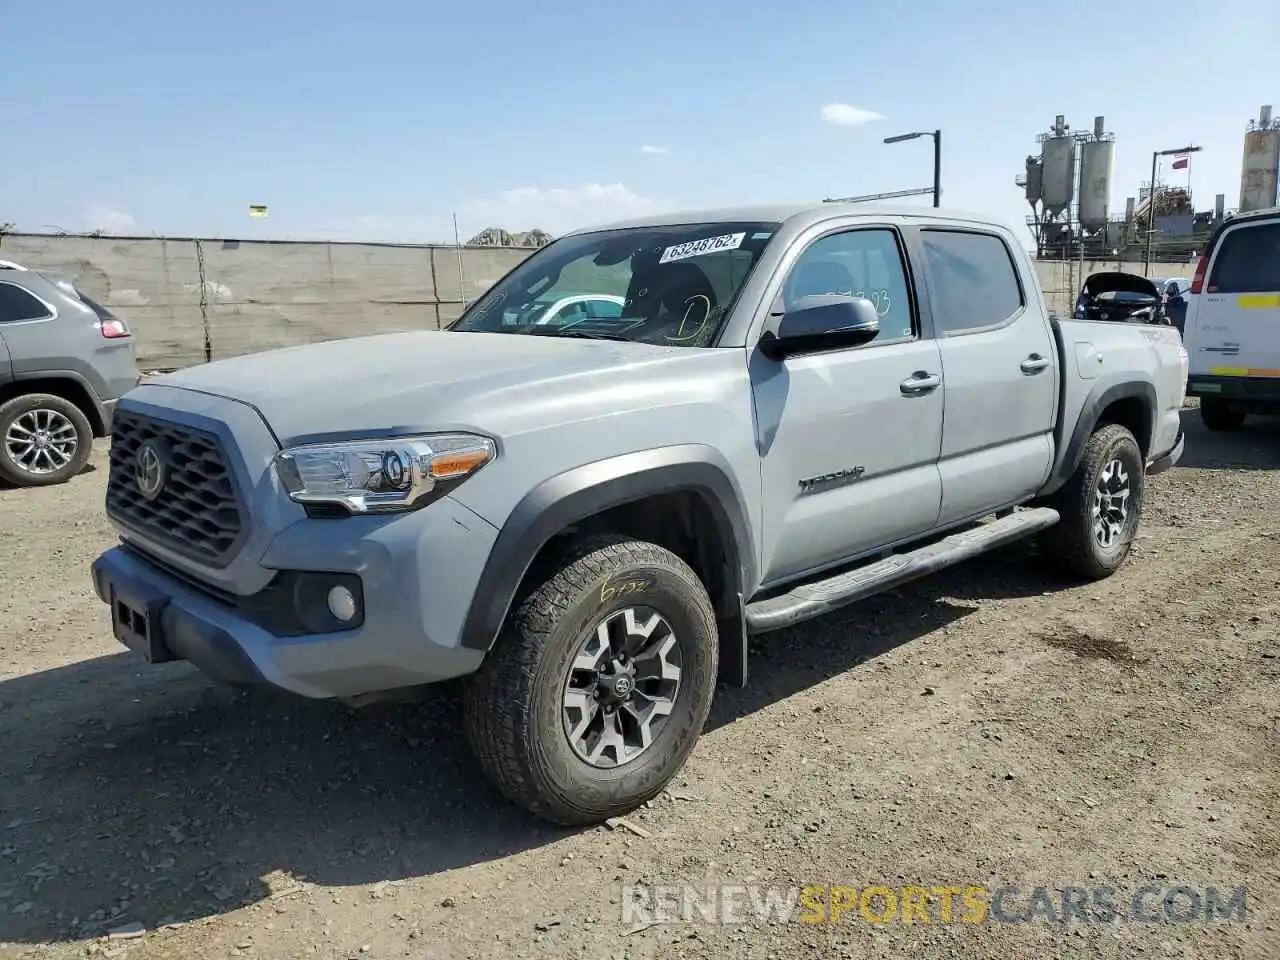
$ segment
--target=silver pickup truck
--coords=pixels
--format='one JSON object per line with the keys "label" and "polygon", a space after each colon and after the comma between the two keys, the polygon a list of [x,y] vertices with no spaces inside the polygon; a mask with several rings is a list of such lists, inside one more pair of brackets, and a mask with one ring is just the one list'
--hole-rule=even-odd
{"label": "silver pickup truck", "polygon": [[[1076,578],[1106,578],[1125,560],[1139,522],[1146,475],[1172,466],[1181,454],[1186,357],[1175,329],[1050,318],[1029,257],[1011,231],[982,218],[927,209],[821,204],[668,215],[569,234],[533,254],[479,298],[450,330],[370,337],[281,350],[189,369],[143,384],[123,398],[115,417],[106,508],[122,539],[93,564],[93,578],[120,641],[156,662],[183,658],[224,682],[270,684],[306,697],[363,700],[467,675],[466,730],[483,769],[510,798],[558,823],[593,823],[652,799],[683,765],[705,722],[717,681],[747,682],[747,634],[788,626],[1027,535],[1039,535],[1044,555]],[[583,297],[581,314],[537,324],[535,303]]]}

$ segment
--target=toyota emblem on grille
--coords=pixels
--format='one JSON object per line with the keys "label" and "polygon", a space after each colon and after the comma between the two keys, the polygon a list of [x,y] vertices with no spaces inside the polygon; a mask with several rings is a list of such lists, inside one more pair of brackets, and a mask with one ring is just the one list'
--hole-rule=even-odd
{"label": "toyota emblem on grille", "polygon": [[139,493],[148,501],[156,499],[164,488],[166,477],[166,469],[165,460],[160,449],[153,442],[146,442],[137,451],[135,463],[135,480]]}

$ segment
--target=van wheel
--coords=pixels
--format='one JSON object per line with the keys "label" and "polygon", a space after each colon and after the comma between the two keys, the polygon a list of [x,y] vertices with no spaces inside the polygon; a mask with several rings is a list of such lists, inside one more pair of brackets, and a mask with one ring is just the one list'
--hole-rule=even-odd
{"label": "van wheel", "polygon": [[63,483],[84,468],[92,450],[92,429],[84,413],[73,403],[57,395],[35,393],[18,396],[0,406],[0,478],[18,486],[43,486]]}
{"label": "van wheel", "polygon": [[717,625],[709,596],[694,572],[669,550],[620,535],[584,537],[538,578],[513,611],[492,651],[469,685],[465,710],[468,738],[484,772],[507,797],[545,819],[568,825],[589,825],[630,811],[657,795],[682,767],[700,734],[710,708],[718,665]]}
{"label": "van wheel", "polygon": [[1201,398],[1200,407],[1200,416],[1205,427],[1211,431],[1228,431],[1238,429],[1243,425],[1245,418],[1245,413],[1229,406],[1225,401],[1215,398]]}
{"label": "van wheel", "polygon": [[1139,445],[1130,431],[1122,426],[1110,423],[1096,430],[1087,441],[1077,470],[1054,498],[1052,505],[1060,511],[1061,521],[1043,532],[1039,538],[1042,553],[1048,561],[1069,575],[1087,580],[1101,580],[1113,574],[1126,559],[1139,523],[1145,487],[1145,465]]}

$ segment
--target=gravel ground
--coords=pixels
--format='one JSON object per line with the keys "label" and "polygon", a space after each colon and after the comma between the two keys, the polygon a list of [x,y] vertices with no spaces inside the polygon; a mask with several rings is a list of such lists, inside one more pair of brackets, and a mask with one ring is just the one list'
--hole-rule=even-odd
{"label": "gravel ground", "polygon": [[[1280,614],[1280,427],[1262,422],[1230,436],[1207,436],[1190,410],[1184,467],[1150,481],[1145,521],[1131,562],[1106,583],[1073,587],[1043,575],[1021,544],[827,619],[757,641],[750,688],[720,691],[706,734],[673,789],[618,829],[562,830],[538,823],[502,801],[480,779],[461,740],[456,704],[447,693],[428,703],[361,710],[217,688],[183,663],[148,668],[116,645],[87,578],[88,561],[113,540],[101,510],[104,470],[89,471],[62,488],[0,493],[0,957],[464,958],[495,957],[1280,957],[1280,716],[1276,627]],[[1115,886],[1122,902],[1141,885],[1247,888],[1247,917],[1171,923],[866,922],[855,909],[839,923],[702,921],[650,925],[622,912],[623,885],[711,884],[1019,887],[1023,907],[1032,888]]]}

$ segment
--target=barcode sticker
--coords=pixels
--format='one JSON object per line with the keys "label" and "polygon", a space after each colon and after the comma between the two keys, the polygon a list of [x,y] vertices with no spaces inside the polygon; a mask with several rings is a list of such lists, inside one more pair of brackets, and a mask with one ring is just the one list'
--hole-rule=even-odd
{"label": "barcode sticker", "polygon": [[659,259],[660,265],[693,257],[722,251],[735,249],[741,246],[745,239],[745,232],[739,232],[683,243],[666,248]]}

